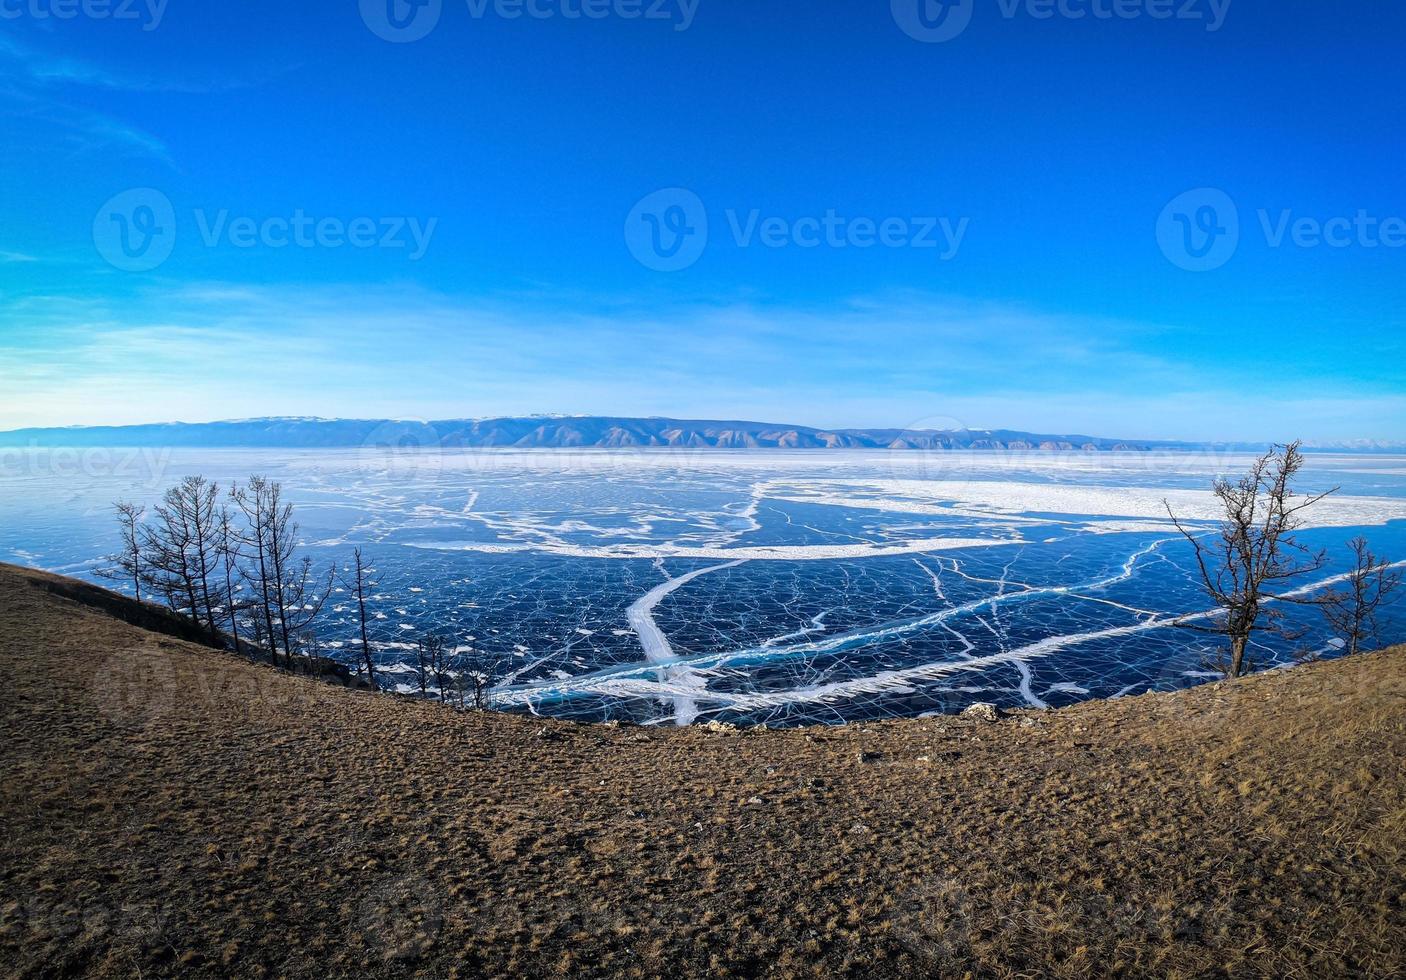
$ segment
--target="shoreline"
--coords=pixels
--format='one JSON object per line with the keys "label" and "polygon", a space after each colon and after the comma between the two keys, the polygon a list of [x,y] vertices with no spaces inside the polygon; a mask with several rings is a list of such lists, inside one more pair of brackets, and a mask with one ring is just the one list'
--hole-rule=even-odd
{"label": "shoreline", "polygon": [[1406,647],[1169,693],[1087,702],[995,723],[958,715],[746,732],[701,724],[664,730],[448,710],[414,697],[379,697],[285,672],[135,626],[39,585],[47,575],[0,566],[0,762],[8,776],[0,792],[0,958],[21,975],[378,977],[423,976],[821,976],[1183,974],[1398,976],[1406,967],[1406,850],[1400,846],[1406,787]]}

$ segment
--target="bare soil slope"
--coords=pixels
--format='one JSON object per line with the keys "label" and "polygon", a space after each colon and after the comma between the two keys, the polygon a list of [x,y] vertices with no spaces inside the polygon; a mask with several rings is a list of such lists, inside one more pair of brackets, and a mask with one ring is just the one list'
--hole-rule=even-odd
{"label": "bare soil slope", "polygon": [[582,726],[449,710],[290,676],[124,622],[41,574],[0,565],[0,972],[21,975],[457,976],[654,975],[1403,975],[1406,971],[1406,656],[1399,650],[1183,692],[1084,705],[990,723],[945,719],[743,734]]}

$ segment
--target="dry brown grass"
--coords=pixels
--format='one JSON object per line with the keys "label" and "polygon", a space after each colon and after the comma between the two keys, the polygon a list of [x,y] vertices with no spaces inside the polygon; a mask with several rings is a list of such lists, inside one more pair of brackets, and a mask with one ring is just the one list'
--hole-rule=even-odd
{"label": "dry brown grass", "polygon": [[0,565],[0,758],[5,776],[0,794],[0,968],[21,976],[190,974],[255,976],[698,975],[860,976],[1343,975],[1401,976],[1406,970],[1406,774],[1406,659],[1399,650],[1170,695],[1091,704],[992,725],[944,719],[735,735],[585,726],[453,713],[436,706],[335,688],[142,630],[33,585],[38,575]]}

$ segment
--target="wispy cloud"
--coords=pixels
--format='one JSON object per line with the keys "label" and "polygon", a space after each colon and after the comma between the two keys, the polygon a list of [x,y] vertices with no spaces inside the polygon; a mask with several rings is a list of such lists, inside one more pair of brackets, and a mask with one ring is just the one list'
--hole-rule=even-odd
{"label": "wispy cloud", "polygon": [[56,54],[23,44],[14,38],[0,35],[0,100],[8,102],[11,118],[30,120],[58,132],[72,152],[88,154],[109,149],[156,159],[174,169],[179,169],[166,142],[156,134],[116,116],[73,101],[67,93],[89,91],[209,95],[260,85],[297,67],[286,66],[239,77],[217,76],[194,78],[133,74],[67,55]]}
{"label": "wispy cloud", "polygon": [[16,395],[0,414],[0,426],[215,418],[272,414],[440,418],[540,412],[745,417],[828,426],[932,426],[944,423],[1142,438],[1220,439],[1406,437],[1406,394],[1366,390],[1325,378],[1267,395],[1249,377],[1213,376],[1174,353],[1154,358],[1129,344],[1166,328],[919,294],[867,297],[826,309],[698,304],[658,310],[626,302],[601,302],[588,314],[542,297],[458,298],[407,288],[258,288],[216,283],[157,289],[122,303],[27,303],[0,310],[0,368]]}
{"label": "wispy cloud", "polygon": [[240,89],[261,83],[283,72],[266,72],[255,78],[242,78],[214,76],[202,78],[173,77],[169,75],[143,75],[119,70],[65,54],[55,54],[22,44],[14,39],[0,36],[0,76],[18,77],[36,85],[51,86],[69,85],[129,92],[163,92],[193,94],[209,94]]}
{"label": "wispy cloud", "polygon": [[175,169],[175,164],[169,149],[162,139],[115,116],[73,103],[62,94],[66,84],[86,86],[118,87],[119,77],[68,58],[51,58],[23,46],[11,39],[0,38],[0,99],[9,104],[9,115],[15,120],[26,120],[57,132],[73,152],[88,153],[113,149],[154,158]]}

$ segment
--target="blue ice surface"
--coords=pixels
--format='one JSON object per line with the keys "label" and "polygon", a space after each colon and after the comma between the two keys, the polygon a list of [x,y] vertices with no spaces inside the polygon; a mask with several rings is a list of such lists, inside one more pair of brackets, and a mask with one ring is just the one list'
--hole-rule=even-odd
{"label": "blue ice surface", "polygon": [[[500,665],[494,700],[501,709],[583,720],[621,718],[652,725],[718,719],[740,724],[799,725],[954,712],[978,700],[1010,707],[1047,706],[1184,687],[1208,679],[1217,638],[1188,629],[1147,624],[1210,608],[1195,575],[1190,546],[1163,520],[1123,529],[1120,515],[1020,511],[1021,486],[1205,489],[1216,475],[1242,470],[1247,458],[1128,454],[951,454],[935,461],[908,454],[849,452],[543,453],[223,450],[99,457],[35,451],[0,459],[0,558],[92,579],[116,540],[110,504],[119,498],[154,503],[168,485],[196,472],[227,485],[257,472],[280,481],[297,508],[303,550],[321,566],[344,563],[358,545],[374,564],[380,583],[373,601],[375,657],[386,681],[406,686],[415,639],[436,632]],[[1406,559],[1406,461],[1397,456],[1311,456],[1304,487],[1380,499],[1383,518],[1361,526],[1328,526],[1302,532],[1305,544],[1328,549],[1334,561],[1317,579],[1345,571],[1344,542],[1360,532],[1385,556]],[[1261,668],[1287,664],[1307,650],[1333,655],[1332,637],[1317,611],[1295,606],[1287,612],[1304,636],[1290,641],[1263,634],[1252,653]],[[317,629],[325,651],[355,664],[356,624],[345,594],[334,594]],[[994,481],[1014,485],[1009,513],[960,507],[964,487]],[[1381,619],[1383,641],[1406,639],[1406,612],[1398,602]],[[923,541],[973,538],[970,546],[927,550]],[[648,649],[641,623],[652,624],[665,647]],[[930,480],[942,480],[946,496],[912,489]]]}

